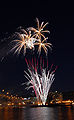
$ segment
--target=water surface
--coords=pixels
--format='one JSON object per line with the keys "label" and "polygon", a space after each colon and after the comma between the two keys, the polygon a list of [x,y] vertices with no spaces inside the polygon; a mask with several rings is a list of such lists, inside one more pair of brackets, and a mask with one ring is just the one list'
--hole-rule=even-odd
{"label": "water surface", "polygon": [[0,108],[0,120],[74,120],[74,108],[70,106],[64,107],[59,107],[61,106],[57,107],[42,107],[28,108],[25,107],[21,108]]}

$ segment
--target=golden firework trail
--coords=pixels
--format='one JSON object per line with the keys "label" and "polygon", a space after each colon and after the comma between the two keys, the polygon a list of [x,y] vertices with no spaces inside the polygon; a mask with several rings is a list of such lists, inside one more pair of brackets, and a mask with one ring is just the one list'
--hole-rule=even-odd
{"label": "golden firework trail", "polygon": [[21,34],[17,32],[16,35],[17,33],[17,39],[12,41],[13,42],[15,42],[15,46],[11,49],[11,51],[15,50],[14,55],[16,53],[20,54],[20,52],[22,49],[23,47],[23,52],[25,56],[26,51],[27,47],[29,49],[33,49],[34,47],[34,43],[36,40],[36,39],[32,37],[31,31],[29,31],[29,35],[27,32],[27,30],[26,32],[23,28],[23,31],[26,33]]}
{"label": "golden firework trail", "polygon": [[44,33],[49,33],[49,31],[47,30],[43,30],[48,23],[48,21],[45,25],[43,21],[41,24],[42,25],[39,25],[39,21],[37,17],[36,19],[37,23],[37,27],[39,28],[36,29],[32,27],[27,28],[27,32],[25,29],[21,29],[21,31],[20,32],[16,32],[15,35],[16,36],[18,37],[16,39],[11,42],[14,42],[15,43],[14,47],[10,50],[15,52],[13,53],[16,54],[14,53],[20,54],[20,53],[23,48],[23,52],[25,56],[26,50],[27,49],[35,50],[35,46],[38,46],[38,52],[40,56],[41,51],[42,47],[43,49],[46,54],[46,56],[48,51],[47,47],[51,49],[52,44],[47,42],[48,37],[46,37],[45,38]]}
{"label": "golden firework trail", "polygon": [[44,24],[44,22],[41,23],[41,25],[39,25],[39,21],[37,17],[36,19],[37,23],[37,29],[33,27],[29,27],[28,30],[34,31],[34,35],[37,39],[38,36],[38,38],[43,37],[45,40],[45,37],[43,33],[49,33],[51,32],[47,30],[43,30],[46,26],[47,24],[48,26],[48,22]]}
{"label": "golden firework trail", "polygon": [[47,56],[47,51],[48,51],[47,47],[49,47],[51,50],[51,46],[52,44],[51,43],[47,43],[46,40],[49,38],[45,38],[45,39],[41,41],[42,40],[38,40],[38,42],[34,43],[34,45],[38,45],[39,46],[38,49],[39,55],[41,52],[41,48],[43,48],[44,52],[45,50],[45,52]]}

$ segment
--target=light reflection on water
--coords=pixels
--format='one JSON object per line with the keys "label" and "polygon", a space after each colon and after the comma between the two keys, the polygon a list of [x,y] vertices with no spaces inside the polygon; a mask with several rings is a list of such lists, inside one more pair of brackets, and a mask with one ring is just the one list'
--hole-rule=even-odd
{"label": "light reflection on water", "polygon": [[42,107],[28,108],[23,107],[25,108],[0,108],[0,120],[74,120],[74,108],[70,107],[72,106],[64,107],[59,107],[61,106],[57,107]]}

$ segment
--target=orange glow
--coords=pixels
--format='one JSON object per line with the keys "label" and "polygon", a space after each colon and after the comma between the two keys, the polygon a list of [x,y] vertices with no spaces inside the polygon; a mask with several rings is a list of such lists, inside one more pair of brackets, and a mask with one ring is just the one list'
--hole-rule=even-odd
{"label": "orange glow", "polygon": [[2,92],[6,91],[4,90],[3,88]]}
{"label": "orange glow", "polygon": [[62,103],[72,103],[72,101],[70,100],[65,100],[67,101],[62,101]]}
{"label": "orange glow", "polygon": [[5,93],[8,95],[9,93],[10,92]]}
{"label": "orange glow", "polygon": [[8,103],[8,106],[12,104]]}
{"label": "orange glow", "polygon": [[18,104],[21,105],[21,103]]}
{"label": "orange glow", "polygon": [[38,106],[43,104],[39,102],[38,101]]}
{"label": "orange glow", "polygon": [[14,105],[14,103],[11,104]]}

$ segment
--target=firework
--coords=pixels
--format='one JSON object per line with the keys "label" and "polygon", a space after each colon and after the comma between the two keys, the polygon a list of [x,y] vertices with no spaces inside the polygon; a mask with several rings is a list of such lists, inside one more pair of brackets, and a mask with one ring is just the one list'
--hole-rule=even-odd
{"label": "firework", "polygon": [[[54,73],[56,69],[55,70],[51,72],[52,67],[52,65],[50,70],[46,69],[49,67],[45,68],[43,64],[43,66],[41,66],[41,63],[39,68],[38,61],[36,63],[36,59],[35,61],[35,65],[32,59],[32,64],[31,62],[26,60],[26,62],[28,66],[28,72],[24,71],[25,72],[25,76],[28,80],[27,85],[29,87],[26,88],[27,90],[31,88],[33,88],[36,96],[39,102],[39,98],[42,102],[44,106],[45,105],[47,98],[49,90],[55,78],[54,77],[55,74]],[[40,71],[39,69],[40,67]]]}
{"label": "firework", "polygon": [[[38,36],[38,38],[43,37],[45,40],[45,37],[43,33],[49,33],[51,32],[47,30],[43,30],[48,23],[48,21],[45,25],[43,21],[41,24],[42,25],[39,25],[39,21],[37,17],[36,19],[37,23],[37,29],[33,27],[29,27],[28,30],[34,31],[34,35],[37,39]],[[43,24],[44,24],[44,25],[43,26]]]}
{"label": "firework", "polygon": [[12,52],[14,49],[15,52],[13,53],[17,53],[20,54],[20,53],[23,48],[23,52],[25,56],[26,50],[27,49],[35,50],[35,46],[37,45],[38,47],[39,45],[38,50],[39,55],[41,52],[42,47],[47,56],[47,49],[48,51],[47,47],[51,49],[52,44],[51,43],[47,43],[48,36],[47,38],[46,36],[45,38],[44,33],[49,33],[49,31],[47,30],[43,30],[48,23],[48,21],[45,25],[43,21],[39,27],[39,22],[38,18],[36,18],[37,22],[37,25],[38,29],[36,29],[32,27],[27,28],[28,31],[27,31],[24,29],[20,29],[22,33],[18,32],[14,33],[16,34],[14,35],[18,37],[16,39],[12,41],[13,43],[14,41],[15,45],[11,50]]}
{"label": "firework", "polygon": [[40,55],[42,47],[47,56],[47,49],[48,51],[47,47],[51,49],[52,44],[51,43],[47,43],[47,41],[45,41],[49,38],[47,36],[47,39],[44,35],[44,33],[49,33],[51,32],[47,30],[43,30],[48,23],[48,21],[45,25],[43,21],[41,24],[42,25],[39,25],[39,21],[37,17],[36,19],[37,23],[37,29],[36,29],[33,27],[29,27],[28,30],[34,31],[34,33],[33,37],[35,37],[37,39],[35,43],[33,44],[39,46],[38,48],[38,52]]}
{"label": "firework", "polygon": [[38,42],[34,43],[34,45],[38,45],[39,46],[38,49],[39,55],[41,52],[41,48],[43,48],[44,52],[45,50],[45,52],[47,56],[47,51],[48,51],[47,47],[51,49],[53,48],[51,48],[52,44],[51,43],[47,43],[46,40],[49,38],[45,38],[45,39],[41,41],[39,38]]}
{"label": "firework", "polygon": [[27,31],[23,29],[21,30],[25,33],[22,34],[17,32],[15,35],[17,35],[17,39],[12,41],[13,42],[15,42],[15,46],[11,49],[11,51],[15,50],[14,54],[15,53],[21,54],[20,53],[20,52],[22,49],[23,47],[24,51],[23,49],[24,53],[25,56],[26,51],[27,47],[29,49],[34,49],[34,43],[36,40],[36,39],[32,37],[31,31],[30,30],[28,34]]}

